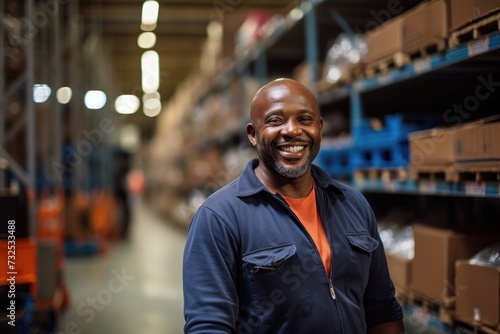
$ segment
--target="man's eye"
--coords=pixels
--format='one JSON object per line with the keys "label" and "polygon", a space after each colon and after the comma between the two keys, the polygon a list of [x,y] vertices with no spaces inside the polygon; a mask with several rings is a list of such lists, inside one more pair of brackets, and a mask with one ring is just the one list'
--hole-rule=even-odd
{"label": "man's eye", "polygon": [[304,117],[299,120],[304,123],[309,123],[313,121],[314,120],[310,117]]}
{"label": "man's eye", "polygon": [[279,118],[272,118],[268,120],[267,123],[276,124],[278,124],[282,122],[283,121]]}

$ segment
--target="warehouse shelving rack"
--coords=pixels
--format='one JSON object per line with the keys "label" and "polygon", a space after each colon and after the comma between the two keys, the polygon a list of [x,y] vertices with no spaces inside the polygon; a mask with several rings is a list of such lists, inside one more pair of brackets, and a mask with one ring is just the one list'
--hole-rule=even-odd
{"label": "warehouse shelving rack", "polygon": [[[79,56],[83,51],[83,41],[94,28],[82,20],[79,11],[80,3],[76,1],[51,3],[49,10],[36,0],[0,1],[0,11],[5,21],[0,27],[0,106],[0,193],[15,196],[26,197],[28,229],[27,238],[21,238],[21,225],[17,240],[19,249],[17,261],[19,266],[31,272],[19,271],[19,293],[25,290],[29,292],[35,307],[36,322],[29,325],[37,327],[38,322],[43,322],[46,330],[55,330],[55,321],[69,302],[69,294],[65,286],[63,269],[67,221],[65,215],[65,209],[68,203],[65,193],[76,190],[83,192],[94,186],[105,190],[110,187],[113,162],[107,143],[93,148],[92,161],[82,158],[79,163],[69,166],[64,155],[70,144],[74,149],[82,140],[82,130],[94,128],[104,114],[92,113],[82,107],[83,91],[89,83],[99,82],[110,87],[109,82],[102,82],[106,71],[99,72],[97,79],[90,77],[98,71],[85,71],[84,67],[89,67],[88,60]],[[36,83],[47,83],[52,90],[49,99],[40,105],[34,103],[33,88]],[[56,89],[69,85],[73,91],[71,102],[65,106],[56,101]],[[19,104],[18,114],[13,115],[7,108],[14,97]],[[8,261],[3,247],[7,240],[0,240],[2,261]],[[18,61],[21,65],[13,69],[9,64],[9,59]],[[8,221],[1,221],[2,239]],[[107,115],[115,121],[118,116],[114,113]],[[5,285],[3,281],[0,287],[3,291]]]}

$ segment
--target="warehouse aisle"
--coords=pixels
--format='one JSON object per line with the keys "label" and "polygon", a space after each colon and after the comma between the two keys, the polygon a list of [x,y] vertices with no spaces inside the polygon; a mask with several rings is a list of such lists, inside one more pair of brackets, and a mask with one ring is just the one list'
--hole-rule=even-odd
{"label": "warehouse aisle", "polygon": [[130,242],[113,245],[106,256],[67,259],[65,266],[65,279],[71,294],[71,307],[60,320],[58,334],[67,333],[96,334],[175,334],[182,333],[183,323],[181,269],[182,253],[185,241],[185,231],[168,224],[155,214],[145,204],[137,203],[134,208]]}

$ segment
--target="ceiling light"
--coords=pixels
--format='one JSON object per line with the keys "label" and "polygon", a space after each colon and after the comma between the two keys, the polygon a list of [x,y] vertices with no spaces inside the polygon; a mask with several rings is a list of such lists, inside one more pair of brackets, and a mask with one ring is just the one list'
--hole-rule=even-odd
{"label": "ceiling light", "polygon": [[[156,1],[146,1],[143,3],[142,12],[141,27],[151,28],[153,25],[153,30],[156,25],[158,18],[159,7],[159,3]],[[144,29],[147,30],[152,30],[152,29]]]}
{"label": "ceiling light", "polygon": [[148,93],[152,93],[158,91],[159,87],[159,57],[157,51],[146,51],[142,56],[141,60],[142,80],[142,88],[143,92]]}
{"label": "ceiling light", "polygon": [[156,41],[156,35],[152,32],[144,32],[140,34],[138,38],[138,46],[144,49],[148,49],[153,47],[155,45]]}
{"label": "ceiling light", "polygon": [[72,89],[69,87],[61,87],[57,90],[56,94],[56,98],[58,102],[62,104],[66,104],[69,103],[72,97]]}
{"label": "ceiling light", "polygon": [[84,99],[85,106],[89,109],[99,109],[103,108],[106,103],[107,100],[106,95],[103,91],[97,90],[90,90],[85,94]]}
{"label": "ceiling light", "polygon": [[140,101],[138,97],[134,95],[119,95],[115,101],[114,106],[116,111],[121,114],[132,114],[136,112],[139,108],[140,104]]}
{"label": "ceiling light", "polygon": [[161,109],[161,103],[159,100],[155,99],[151,99],[147,101],[148,103],[144,105],[143,110],[144,114],[149,117],[154,117],[158,115],[160,113]]}
{"label": "ceiling light", "polygon": [[49,98],[51,94],[51,88],[46,84],[35,84],[33,87],[33,98],[34,102],[38,103],[42,103],[46,102]]}
{"label": "ceiling light", "polygon": [[223,29],[221,23],[217,21],[212,21],[208,24],[207,29],[207,33],[210,39],[211,38],[219,38],[221,37],[223,33]]}
{"label": "ceiling light", "polygon": [[126,124],[121,127],[119,134],[119,144],[122,149],[128,152],[133,153],[139,149],[140,145],[140,131],[139,127],[135,124]]}

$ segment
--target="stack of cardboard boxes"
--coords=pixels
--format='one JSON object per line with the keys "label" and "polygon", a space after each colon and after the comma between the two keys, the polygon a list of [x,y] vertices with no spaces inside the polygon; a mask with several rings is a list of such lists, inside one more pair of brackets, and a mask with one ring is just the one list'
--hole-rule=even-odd
{"label": "stack of cardboard boxes", "polygon": [[445,172],[446,181],[459,181],[460,172],[500,171],[500,117],[494,116],[487,118],[455,126],[436,128],[415,132],[409,134],[410,166],[413,176],[422,171],[438,171]]}
{"label": "stack of cardboard boxes", "polygon": [[366,64],[392,59],[396,61],[405,62],[404,58],[393,59],[395,55],[402,55],[409,56],[416,52],[424,51],[431,46],[441,52],[446,46],[446,40],[450,33],[471,22],[487,15],[493,11],[500,9],[500,1],[496,0],[433,0],[427,1],[412,9],[388,21],[374,29],[367,32],[366,36],[369,50],[364,62]]}
{"label": "stack of cardboard boxes", "polygon": [[421,300],[434,305],[438,305],[448,313],[459,319],[467,322],[484,324],[492,328],[500,328],[499,314],[500,300],[499,290],[500,282],[500,267],[470,264],[468,260],[485,248],[500,240],[500,234],[473,234],[450,229],[419,224],[413,224],[414,245],[414,259],[409,259],[387,254],[387,258],[390,274],[398,293],[404,296],[409,296],[413,300]]}

